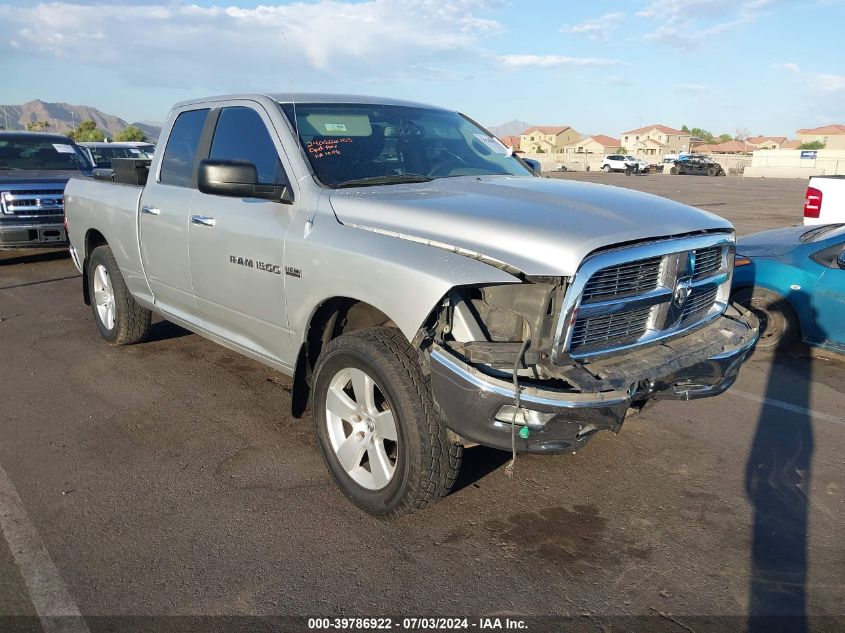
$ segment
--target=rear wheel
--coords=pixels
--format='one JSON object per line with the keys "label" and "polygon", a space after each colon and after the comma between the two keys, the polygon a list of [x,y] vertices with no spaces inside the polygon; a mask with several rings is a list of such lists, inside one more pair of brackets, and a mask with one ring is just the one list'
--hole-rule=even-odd
{"label": "rear wheel", "polygon": [[604,165],[602,168],[602,170],[606,173],[610,173],[611,171],[611,169],[610,165]]}
{"label": "rear wheel", "polygon": [[315,368],[314,421],[321,452],[330,473],[346,496],[361,509],[373,515],[392,518],[411,513],[432,504],[448,493],[459,471],[463,448],[449,442],[446,429],[436,414],[430,391],[429,378],[420,369],[416,353],[398,329],[378,327],[345,334],[332,341],[321,355]]}
{"label": "rear wheel", "polygon": [[151,312],[138,304],[129,292],[110,247],[104,245],[95,248],[90,257],[87,270],[92,309],[96,325],[102,336],[109,344],[117,346],[137,343],[147,339],[151,322]]}
{"label": "rear wheel", "polygon": [[758,317],[760,324],[760,336],[756,348],[761,350],[770,351],[784,348],[796,340],[799,330],[799,324],[794,311],[784,297],[773,292],[762,288],[745,288],[735,292],[732,296],[732,300],[753,312]]}

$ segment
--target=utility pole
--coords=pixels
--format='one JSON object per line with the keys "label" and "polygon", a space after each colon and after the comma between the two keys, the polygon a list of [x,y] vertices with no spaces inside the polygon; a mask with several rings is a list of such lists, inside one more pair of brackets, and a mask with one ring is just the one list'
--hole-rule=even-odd
{"label": "utility pole", "polygon": [[72,110],[71,112],[72,120],[72,127],[74,134],[75,132],[75,114]]}
{"label": "utility pole", "polygon": [[8,130],[9,129],[8,124],[8,114],[6,110],[6,106],[4,104],[3,109],[4,117],[5,121],[5,125],[4,129]]}

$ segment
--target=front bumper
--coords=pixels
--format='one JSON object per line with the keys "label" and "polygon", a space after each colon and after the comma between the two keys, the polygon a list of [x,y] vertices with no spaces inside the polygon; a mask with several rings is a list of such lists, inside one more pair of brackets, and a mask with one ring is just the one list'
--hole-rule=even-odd
{"label": "front bumper", "polygon": [[[519,452],[550,453],[576,450],[585,444],[594,433],[600,430],[618,432],[631,405],[653,399],[687,400],[720,395],[736,381],[740,367],[759,337],[759,326],[753,314],[744,311],[739,318],[724,316],[708,326],[707,331],[712,337],[721,332],[722,339],[715,353],[712,341],[705,349],[706,355],[698,358],[695,353],[680,354],[669,363],[662,359],[648,372],[642,365],[642,349],[636,353],[637,368],[630,370],[631,382],[621,388],[591,393],[571,390],[556,390],[521,384],[520,406],[522,410],[517,416],[517,425],[528,429],[515,437],[515,446]],[[431,351],[431,380],[433,395],[445,418],[446,425],[466,441],[506,450],[511,450],[511,422],[513,409],[503,415],[502,407],[513,406],[515,399],[513,382],[491,376],[464,362],[449,350],[436,346]],[[696,331],[671,342],[674,347],[681,349],[685,340],[702,334]],[[624,354],[615,363],[624,371]]]}
{"label": "front bumper", "polygon": [[6,225],[0,224],[0,250],[9,249],[40,248],[63,247],[68,245],[67,235],[61,223],[56,224],[51,223],[47,224],[12,224]]}

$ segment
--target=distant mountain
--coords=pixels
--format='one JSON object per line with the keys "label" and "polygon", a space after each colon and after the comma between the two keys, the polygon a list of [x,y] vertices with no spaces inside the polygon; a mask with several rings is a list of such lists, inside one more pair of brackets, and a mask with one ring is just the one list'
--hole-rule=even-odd
{"label": "distant mountain", "polygon": [[93,120],[99,128],[108,133],[112,137],[129,125],[137,125],[149,139],[155,141],[160,133],[160,126],[146,122],[127,123],[124,119],[108,114],[89,106],[45,102],[37,99],[20,105],[10,105],[0,106],[0,127],[22,130],[26,128],[26,124],[38,121],[45,121],[49,122],[48,132],[64,134],[71,130],[83,120]]}
{"label": "distant mountain", "polygon": [[517,119],[495,126],[490,126],[486,128],[499,138],[511,135],[518,136],[533,125]]}

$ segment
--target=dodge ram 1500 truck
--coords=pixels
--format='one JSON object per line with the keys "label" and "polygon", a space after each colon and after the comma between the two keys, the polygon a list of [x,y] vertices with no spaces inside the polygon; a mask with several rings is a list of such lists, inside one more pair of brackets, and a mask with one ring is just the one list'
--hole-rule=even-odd
{"label": "dodge ram 1500 truck", "polygon": [[63,224],[64,218],[63,198],[65,186],[71,175],[90,173],[93,167],[85,154],[74,142],[63,136],[29,132],[2,131],[0,135],[0,250],[5,250],[35,247],[67,247],[67,238]]}
{"label": "dodge ram 1500 truck", "polygon": [[223,96],[179,103],[170,113],[150,166],[134,163],[110,182],[75,177],[66,193],[71,254],[83,277],[83,294],[102,336],[113,346],[141,342],[149,330],[152,312],[293,377],[292,408],[297,417],[311,406],[318,443],[330,473],[350,500],[369,513],[393,517],[422,508],[446,494],[456,479],[465,445],[480,444],[516,452],[552,453],[579,449],[599,430],[619,431],[626,414],[659,399],[683,400],[718,395],[731,385],[759,334],[755,316],[728,303],[736,238],[732,226],[721,217],[654,196],[614,187],[538,177],[495,137],[458,112],[397,100],[304,94]]}

